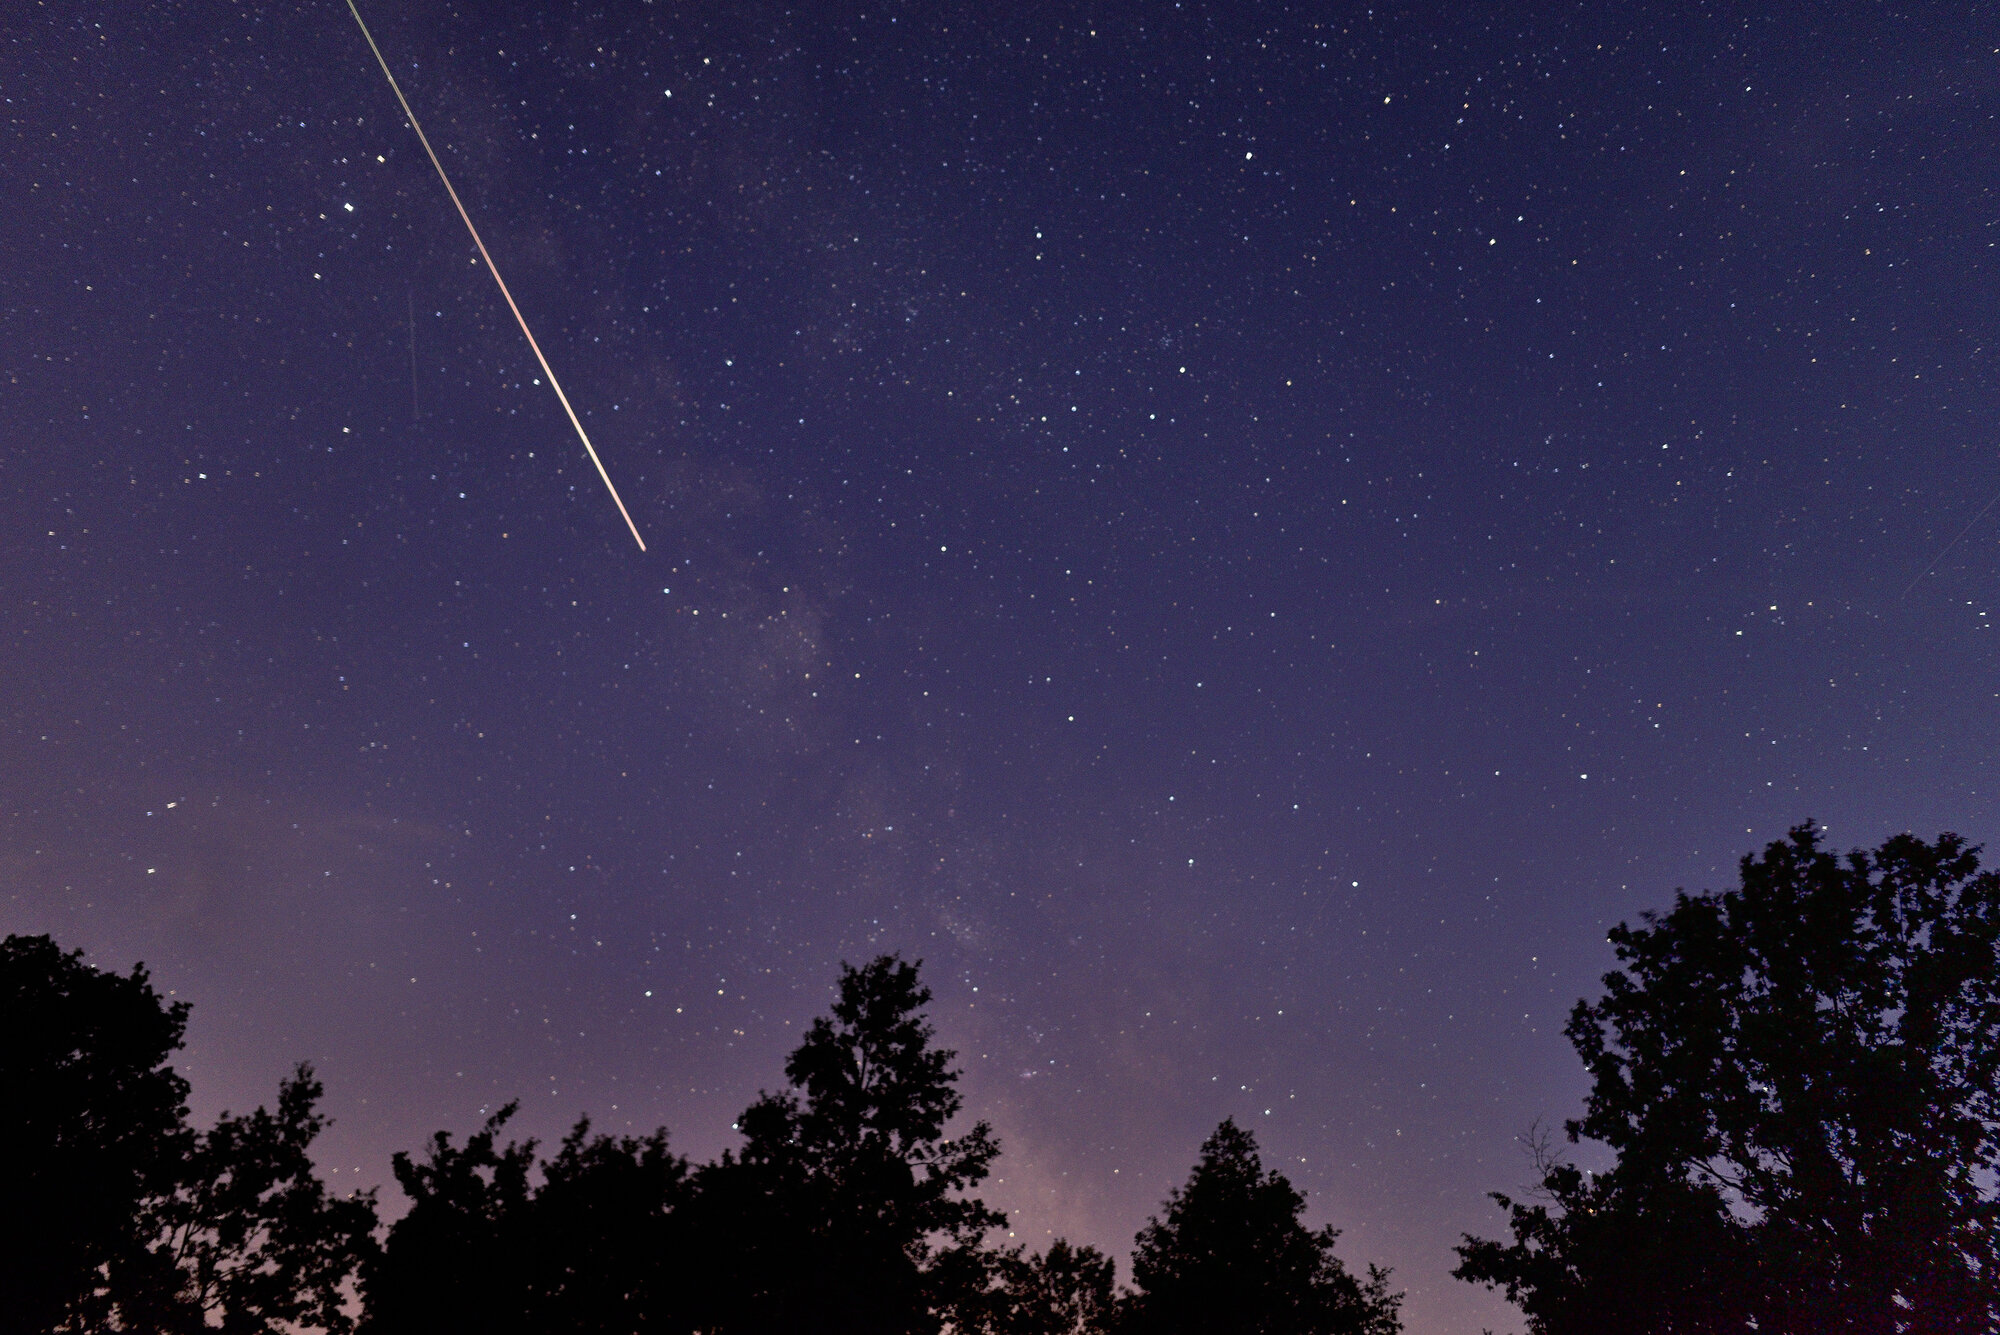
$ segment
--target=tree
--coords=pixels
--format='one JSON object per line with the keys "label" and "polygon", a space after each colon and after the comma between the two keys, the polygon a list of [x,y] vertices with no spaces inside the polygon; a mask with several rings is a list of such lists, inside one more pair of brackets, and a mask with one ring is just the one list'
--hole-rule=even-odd
{"label": "tree", "polygon": [[1513,1243],[1468,1238],[1459,1247],[1458,1278],[1499,1287],[1524,1311],[1536,1335],[1592,1335],[1607,1331],[1693,1335],[1745,1330],[1743,1314],[1750,1306],[1745,1282],[1755,1268],[1724,1199],[1713,1187],[1684,1180],[1648,1181],[1629,1171],[1589,1175],[1538,1145],[1539,1203],[1522,1203],[1496,1192],[1493,1199],[1509,1214]]}
{"label": "tree", "polygon": [[543,1166],[544,1182],[535,1197],[533,1214],[537,1262],[531,1271],[535,1289],[529,1309],[532,1330],[574,1332],[578,1335],[616,1335],[683,1330],[689,1280],[685,1265],[688,1249],[682,1233],[690,1180],[687,1160],[670,1152],[664,1128],[642,1138],[591,1135],[588,1120],[580,1120],[564,1140],[555,1158]]}
{"label": "tree", "polygon": [[1400,1330],[1400,1296],[1388,1293],[1387,1272],[1370,1265],[1366,1280],[1356,1279],[1333,1253],[1336,1229],[1308,1230],[1301,1221],[1305,1199],[1280,1173],[1263,1168],[1253,1136],[1227,1119],[1205,1142],[1186,1185],[1171,1192],[1163,1209],[1138,1235],[1132,1262],[1134,1288],[1122,1301],[1120,1327],[1124,1335],[1192,1335],[1226,1331],[1258,1335],[1392,1335]]}
{"label": "tree", "polygon": [[1059,1237],[1042,1253],[1025,1257],[1019,1248],[1001,1254],[992,1314],[986,1328],[994,1335],[1099,1335],[1110,1330],[1115,1311],[1113,1262],[1090,1246],[1075,1247]]}
{"label": "tree", "polygon": [[944,1128],[962,1107],[952,1051],[933,1047],[934,1031],[920,1013],[931,997],[916,965],[885,955],[858,969],[844,965],[832,1014],[816,1020],[785,1065],[791,1090],[761,1096],[737,1121],[746,1144],[697,1174],[697,1224],[688,1231],[706,1251],[697,1272],[708,1275],[699,1329],[750,1333],[805,1329],[890,1335],[938,1331],[944,1313],[969,1300],[989,1273],[978,1253],[983,1235],[1005,1218],[962,1192],[985,1179],[999,1147],[984,1121],[951,1139]]}
{"label": "tree", "polygon": [[451,1329],[614,1335],[661,1332],[931,1332],[994,1283],[998,1255],[980,1247],[981,1235],[1004,1219],[961,1193],[982,1179],[997,1149],[984,1123],[953,1140],[943,1130],[960,1109],[951,1052],[933,1047],[916,966],[886,957],[843,973],[833,1014],[815,1021],[785,1067],[791,1089],[762,1096],[738,1119],[746,1144],[695,1173],[668,1149],[664,1130],[642,1140],[590,1135],[588,1121],[578,1123],[553,1159],[537,1167],[534,1141],[499,1144],[515,1105],[502,1108],[460,1145],[440,1131],[420,1159],[398,1153],[393,1171],[412,1204],[364,1275],[365,1335],[411,1335]]}
{"label": "tree", "polygon": [[102,1309],[96,1296],[103,1268],[141,1253],[145,1240],[138,1224],[142,1202],[171,1183],[186,1146],[186,1082],[166,1063],[182,1043],[188,1006],[163,1002],[142,965],[123,977],[85,965],[81,951],[63,952],[48,936],[9,936],[0,943],[0,1141],[9,1148],[11,1168],[0,1180],[0,1218],[18,1222],[0,1253],[0,1332],[46,1332],[73,1311],[87,1318]]}
{"label": "tree", "polygon": [[1615,1167],[1594,1179],[1561,1162],[1544,1165],[1546,1204],[1525,1206],[1500,1198],[1510,1214],[1512,1241],[1464,1240],[1459,1277],[1507,1289],[1540,1335],[1605,1328],[1603,1312],[1629,1311],[1618,1327],[1629,1331],[1906,1332],[1991,1331],[2000,1320],[2000,1246],[1995,1239],[2000,1113],[2000,876],[1979,870],[1976,850],[1948,833],[1929,843],[1906,834],[1838,859],[1809,823],[1742,863],[1737,889],[1676,897],[1673,909],[1610,933],[1621,968],[1605,976],[1605,996],[1575,1007],[1567,1032],[1593,1078],[1584,1116],[1566,1126],[1571,1141],[1600,1141],[1615,1154]]}
{"label": "tree", "polygon": [[953,1272],[938,1288],[944,1299],[934,1312],[950,1335],[1110,1335],[1116,1308],[1113,1262],[1090,1246],[1077,1247],[1058,1237],[1043,1253],[1029,1255],[1023,1245],[1009,1248],[958,1248],[939,1258],[937,1270]]}
{"label": "tree", "polygon": [[497,1145],[498,1136],[518,1107],[510,1102],[458,1147],[446,1132],[436,1133],[421,1163],[404,1152],[392,1157],[393,1172],[413,1207],[391,1228],[385,1248],[364,1273],[365,1335],[388,1335],[445,1330],[595,1333],[674,1331],[678,1298],[674,1267],[684,1250],[674,1236],[675,1210],[682,1204],[688,1178],[686,1161],[669,1151],[664,1129],[642,1139],[591,1135],[588,1119],[578,1121],[534,1185],[535,1141]]}
{"label": "tree", "polygon": [[281,1085],[278,1111],[223,1118],[207,1133],[187,1126],[186,1082],[166,1063],[182,1042],[188,1007],[162,1002],[142,965],[124,977],[94,969],[47,938],[11,936],[0,942],[0,1133],[15,1158],[0,1187],[0,1216],[14,1226],[0,1254],[0,1332],[137,1330],[265,1335],[306,1327],[338,1332],[348,1329],[343,1287],[371,1246],[375,1220],[371,1196],[331,1197],[317,1177],[307,1151],[327,1121],[315,1111],[322,1089],[307,1066]]}
{"label": "tree", "polygon": [[498,1110],[459,1147],[445,1131],[436,1132],[421,1162],[401,1150],[392,1156],[392,1173],[412,1207],[390,1228],[383,1250],[362,1273],[366,1335],[454,1329],[504,1331],[523,1330],[530,1246],[524,1221],[532,1193],[530,1179],[536,1147],[533,1141],[496,1148],[498,1135],[519,1107],[511,1102]]}
{"label": "tree", "polygon": [[221,1116],[213,1129],[192,1137],[173,1184],[145,1201],[137,1221],[148,1242],[143,1254],[113,1265],[109,1295],[116,1329],[172,1332],[224,1331],[229,1335],[278,1335],[303,1326],[338,1333],[352,1330],[345,1286],[373,1250],[377,1222],[372,1192],[334,1197],[320,1180],[310,1156],[311,1144],[329,1123],[316,1109],[324,1089],[306,1064],[280,1085],[277,1111]]}

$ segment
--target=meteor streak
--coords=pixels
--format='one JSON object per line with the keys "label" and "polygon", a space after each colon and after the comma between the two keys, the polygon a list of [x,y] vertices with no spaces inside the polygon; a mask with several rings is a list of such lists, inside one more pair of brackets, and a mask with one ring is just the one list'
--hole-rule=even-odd
{"label": "meteor streak", "polygon": [[642,537],[522,314],[492,260],[471,219],[381,52],[361,16],[354,0],[347,0],[348,6],[412,128],[416,133],[508,306],[618,510],[642,553],[646,550]]}

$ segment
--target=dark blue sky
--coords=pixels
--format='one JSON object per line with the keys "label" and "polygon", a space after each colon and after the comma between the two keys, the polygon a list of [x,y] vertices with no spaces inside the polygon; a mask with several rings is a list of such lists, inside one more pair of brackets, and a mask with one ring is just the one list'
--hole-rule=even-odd
{"label": "dark blue sky", "polygon": [[1028,1240],[1063,1231],[1119,1256],[1219,1118],[1237,1115],[1343,1236],[1344,1256],[1394,1265],[1414,1335],[1505,1326],[1500,1304],[1446,1277],[1458,1233],[1500,1227],[1483,1193],[1525,1184],[1524,1130],[1575,1113],[1583,1083],[1561,1023],[1609,962],[1608,925],[1731,876],[1735,859],[1809,816],[1848,846],[1901,830],[1994,833],[1996,557],[1995,338],[2000,25],[1992,7],[679,4],[476,6],[418,0],[364,11],[650,545],[631,544],[342,4],[25,6],[0,36],[0,930],[49,931],[111,968],[143,958],[195,1010],[187,1066],[202,1113],[266,1100],[291,1061],[315,1059],[328,1083],[336,1182],[383,1181],[389,1152],[520,1096],[527,1130],[669,1125],[683,1151],[708,1156],[829,995],[838,962],[892,949],[922,957],[971,1102],[1007,1145],[990,1195]]}

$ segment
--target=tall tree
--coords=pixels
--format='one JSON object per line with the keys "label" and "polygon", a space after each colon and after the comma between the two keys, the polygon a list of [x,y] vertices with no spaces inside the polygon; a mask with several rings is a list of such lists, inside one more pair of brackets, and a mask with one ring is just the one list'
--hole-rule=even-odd
{"label": "tall tree", "polygon": [[1606,976],[1604,997],[1577,1005],[1567,1031],[1593,1078],[1584,1117],[1568,1124],[1569,1139],[1602,1141],[1617,1156],[1613,1169],[1592,1179],[1558,1163],[1545,1171],[1543,1205],[1509,1202],[1511,1241],[1465,1240],[1459,1276],[1506,1289],[1540,1335],[1603,1329],[1604,1312],[1627,1312],[1619,1327],[1631,1331],[1904,1332],[1990,1331],[2000,1324],[2000,1193],[2000,875],[1980,870],[1975,850],[1950,833],[1930,843],[1906,834],[1842,859],[1825,850],[1810,823],[1742,862],[1739,887],[1719,894],[1677,895],[1672,910],[1610,933],[1622,968]]}
{"label": "tall tree", "polygon": [[999,1147],[983,1121],[956,1137],[946,1137],[945,1126],[961,1110],[953,1052],[933,1046],[934,1032],[921,1013],[931,996],[914,964],[884,955],[857,969],[844,965],[832,1013],[815,1021],[785,1065],[791,1089],[761,1096],[738,1120],[747,1143],[698,1174],[698,1225],[689,1232],[706,1246],[707,1301],[700,1328],[746,1335],[784,1329],[900,1335],[937,1331],[944,1313],[966,1299],[965,1286],[984,1282],[984,1267],[964,1261],[1005,1217],[963,1193],[986,1177]]}
{"label": "tall tree", "polygon": [[187,1146],[186,1083],[167,1063],[182,1043],[188,1006],[163,1002],[142,965],[125,977],[90,967],[78,951],[64,952],[47,936],[9,936],[0,943],[0,1142],[9,1148],[10,1168],[0,1179],[0,1217],[15,1225],[0,1253],[0,1332],[49,1332],[69,1313],[87,1320],[102,1316],[100,1270],[142,1254],[141,1203],[171,1185]]}
{"label": "tall tree", "polygon": [[1170,1193],[1163,1211],[1138,1234],[1132,1262],[1134,1288],[1122,1302],[1120,1329],[1123,1335],[1204,1335],[1221,1330],[1256,1335],[1392,1335],[1400,1330],[1400,1296],[1389,1293],[1387,1272],[1371,1265],[1365,1280],[1356,1278],[1333,1253],[1336,1229],[1308,1230],[1302,1222],[1305,1199],[1280,1173],[1263,1167],[1253,1135],[1226,1119],[1204,1144],[1187,1184]]}

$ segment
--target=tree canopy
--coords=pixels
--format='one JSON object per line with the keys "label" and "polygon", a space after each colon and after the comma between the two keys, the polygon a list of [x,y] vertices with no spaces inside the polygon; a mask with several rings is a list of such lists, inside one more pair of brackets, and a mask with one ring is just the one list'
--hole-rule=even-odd
{"label": "tree canopy", "polygon": [[1302,1221],[1305,1199],[1278,1171],[1264,1169],[1253,1135],[1226,1119],[1201,1147],[1200,1156],[1186,1184],[1170,1193],[1162,1212],[1139,1233],[1132,1262],[1134,1288],[1121,1305],[1119,1328],[1123,1335],[1194,1335],[1198,1332],[1234,1331],[1252,1335],[1390,1335],[1399,1329],[1399,1296],[1388,1293],[1387,1273],[1371,1265],[1365,1280],[1351,1274],[1333,1251],[1337,1229],[1309,1230]]}
{"label": "tree canopy", "polygon": [[318,1178],[308,1148],[327,1123],[316,1110],[322,1089],[308,1066],[280,1084],[277,1110],[223,1117],[207,1132],[187,1124],[186,1083],[167,1063],[183,1042],[188,1007],[161,999],[142,965],[125,976],[97,970],[45,937],[10,936],[0,943],[0,1133],[15,1158],[0,1182],[0,1217],[16,1225],[0,1255],[0,1332],[147,1330],[173,1335],[219,1329],[231,1335],[267,1335],[304,1326],[339,1333],[352,1327],[343,1286],[372,1250],[376,1218],[371,1195],[333,1198]]}
{"label": "tree canopy", "polygon": [[733,1277],[717,1287],[704,1329],[746,1332],[809,1326],[824,1331],[929,1332],[987,1276],[974,1257],[984,1234],[1006,1218],[964,1192],[984,1180],[1000,1147],[983,1120],[951,1139],[944,1128],[962,1107],[952,1051],[934,1046],[934,1031],[921,1014],[931,995],[914,964],[884,955],[859,968],[843,966],[832,1013],[815,1021],[784,1067],[791,1088],[763,1095],[738,1119],[746,1144],[698,1173],[695,1234],[710,1249],[703,1273]]}
{"label": "tree canopy", "polygon": [[642,1140],[595,1136],[580,1122],[552,1160],[538,1163],[534,1142],[499,1143],[515,1106],[504,1107],[461,1144],[439,1132],[421,1159],[396,1155],[395,1176],[412,1204],[364,1275],[365,1335],[398,1335],[457,1326],[499,1332],[763,1332],[788,1330],[930,1334],[954,1318],[1018,1312],[1039,1280],[1054,1301],[1083,1302],[1063,1282],[1076,1254],[1056,1251],[1056,1268],[985,1250],[983,1236],[1005,1219],[965,1192],[983,1179],[999,1147],[983,1122],[949,1138],[945,1128],[962,1108],[951,1051],[939,1048],[922,1011],[930,996],[915,965],[887,956],[842,971],[832,1011],[814,1022],[786,1064],[787,1088],[761,1095],[736,1121],[745,1144],[696,1170],[668,1151],[664,1129]]}
{"label": "tree canopy", "polygon": [[[16,1158],[0,1182],[0,1217],[27,1222],[0,1251],[0,1333],[120,1331],[401,1335],[450,1329],[616,1335],[753,1335],[802,1329],[834,1335],[1389,1335],[1401,1326],[1385,1271],[1352,1274],[1334,1253],[1335,1229],[1305,1226],[1303,1197],[1232,1120],[1208,1137],[1191,1174],[1135,1239],[1129,1289],[1116,1294],[1111,1260],[1058,1239],[1038,1255],[993,1239],[1006,1219],[976,1196],[1000,1150],[986,1122],[965,1123],[954,1053],[937,1043],[918,964],[887,955],[841,971],[834,1001],[785,1062],[786,1086],[760,1095],[737,1119],[742,1145],[697,1168],[670,1150],[665,1129],[641,1138],[599,1135],[582,1119],[546,1160],[532,1141],[502,1143],[512,1104],[460,1142],[444,1132],[391,1166],[410,1207],[380,1242],[373,1196],[327,1191],[310,1153],[327,1124],[310,1065],[281,1081],[275,1106],[193,1127],[172,1058],[183,1042],[188,1007],[161,997],[144,968],[105,973],[43,936],[0,940],[0,1129]],[[1743,861],[1734,888],[1689,896],[1609,933],[1619,965],[1565,1029],[1592,1079],[1582,1116],[1564,1125],[1569,1143],[1603,1146],[1609,1167],[1590,1173],[1542,1144],[1531,1199],[1500,1197],[1509,1237],[1463,1239],[1458,1276],[1504,1290],[1537,1335],[1593,1332],[1926,1335],[2000,1330],[2000,880],[1958,836],[1900,837],[1837,857],[1809,823]]]}
{"label": "tree canopy", "polygon": [[1044,1252],[1027,1256],[1022,1248],[1010,1249],[996,1258],[992,1299],[982,1320],[958,1323],[962,1328],[988,1330],[994,1335],[1083,1335],[1110,1330],[1115,1320],[1114,1263],[1091,1246],[1075,1246],[1058,1237]]}
{"label": "tree canopy", "polygon": [[0,1139],[12,1152],[11,1170],[0,1178],[0,1218],[35,1221],[33,1227],[17,1229],[0,1254],[0,1330],[30,1332],[50,1331],[96,1287],[100,1268],[129,1262],[144,1249],[137,1225],[142,1201],[172,1182],[172,1169],[186,1149],[186,1083],[167,1062],[182,1043],[188,1007],[163,1002],[142,965],[124,977],[86,965],[81,951],[64,952],[47,936],[10,936],[0,943],[0,1015],[5,1015],[5,1039],[0,1044]]}
{"label": "tree canopy", "polygon": [[390,1228],[386,1245],[363,1273],[364,1335],[400,1335],[459,1328],[493,1332],[623,1332],[672,1330],[682,1299],[671,1280],[678,1255],[674,1210],[687,1199],[687,1162],[669,1151],[664,1130],[643,1139],[592,1135],[587,1119],[579,1121],[536,1178],[536,1142],[497,1143],[518,1105],[509,1103],[459,1146],[443,1131],[434,1136],[422,1161],[398,1152],[391,1166],[412,1208]]}
{"label": "tree canopy", "polygon": [[421,1160],[398,1154],[394,1171],[412,1204],[365,1275],[366,1335],[396,1335],[454,1327],[491,1331],[759,1335],[788,1330],[840,1335],[1146,1335],[1160,1332],[1237,1330],[1258,1335],[1388,1335],[1400,1328],[1380,1270],[1356,1281],[1332,1254],[1333,1230],[1307,1231],[1298,1219],[1304,1201],[1280,1175],[1263,1171],[1250,1136],[1227,1122],[1209,1142],[1189,1184],[1139,1240],[1139,1290],[1119,1301],[1110,1259],[1058,1238],[1037,1255],[990,1241],[1006,1219],[970,1193],[986,1178],[999,1146],[984,1121],[951,1133],[962,1104],[953,1052],[937,1045],[917,964],[886,956],[842,970],[832,1010],[812,1024],[786,1063],[787,1087],[760,1095],[736,1122],[743,1145],[694,1170],[667,1152],[664,1130],[643,1141],[591,1137],[580,1123],[554,1159],[538,1165],[533,1142],[499,1144],[511,1104],[461,1144],[440,1132]]}
{"label": "tree canopy", "polygon": [[212,1129],[191,1135],[170,1181],[144,1199],[135,1221],[145,1244],[142,1255],[113,1270],[107,1297],[119,1328],[196,1334],[216,1327],[231,1335],[276,1335],[303,1327],[332,1332],[352,1330],[345,1285],[372,1253],[377,1219],[371,1193],[335,1197],[319,1178],[309,1148],[329,1123],[316,1109],[324,1090],[309,1065],[301,1064],[280,1086],[276,1112],[260,1108],[245,1116],[222,1115]]}
{"label": "tree canopy", "polygon": [[1567,1124],[1569,1140],[1602,1142],[1616,1157],[1609,1171],[1590,1176],[1563,1162],[1544,1163],[1541,1203],[1499,1202],[1510,1214],[1511,1241],[1465,1240],[1458,1275],[1501,1288],[1524,1309],[1537,1335],[1615,1328],[1634,1331],[1885,1332],[1991,1331],[2000,1320],[2000,1255],[1994,1234],[2000,1126],[2000,881],[1955,834],[1929,842],[1907,835],[1837,858],[1809,823],[1741,863],[1740,884],[1727,892],[1677,896],[1672,909],[1610,933],[1621,967],[1605,977],[1602,998],[1578,1003],[1566,1031],[1593,1079],[1583,1118]]}
{"label": "tree canopy", "polygon": [[1303,1197],[1278,1173],[1264,1169],[1251,1136],[1228,1121],[1205,1144],[1192,1176],[1138,1238],[1132,1290],[1119,1296],[1110,1258],[1059,1238],[1038,1253],[994,1239],[1007,1219],[976,1196],[1000,1149],[987,1122],[965,1123],[954,1052],[938,1045],[918,964],[887,955],[841,971],[832,1008],[812,1023],[785,1064],[786,1086],[760,1095],[735,1122],[743,1144],[698,1168],[671,1151],[664,1128],[644,1137],[598,1135],[583,1118],[545,1159],[534,1140],[504,1140],[517,1105],[504,1105],[462,1140],[444,1131],[391,1164],[409,1208],[381,1237],[373,1194],[334,1195],[317,1176],[310,1151],[326,1126],[319,1078],[303,1063],[281,1082],[275,1106],[190,1126],[185,1083],[169,1064],[183,1037],[188,1007],[161,999],[142,966],[125,977],[97,970],[42,936],[0,942],[0,1128],[12,1133],[18,1165],[0,1180],[0,1210],[30,1223],[0,1255],[0,1335],[132,1331],[171,1335],[273,1335],[295,1331],[395,1335],[461,1330],[527,1335],[1149,1335],[1240,1330],[1245,1335],[1391,1335],[1400,1325],[1381,1270],[1357,1280],[1331,1252],[1336,1232],[1302,1225]]}

